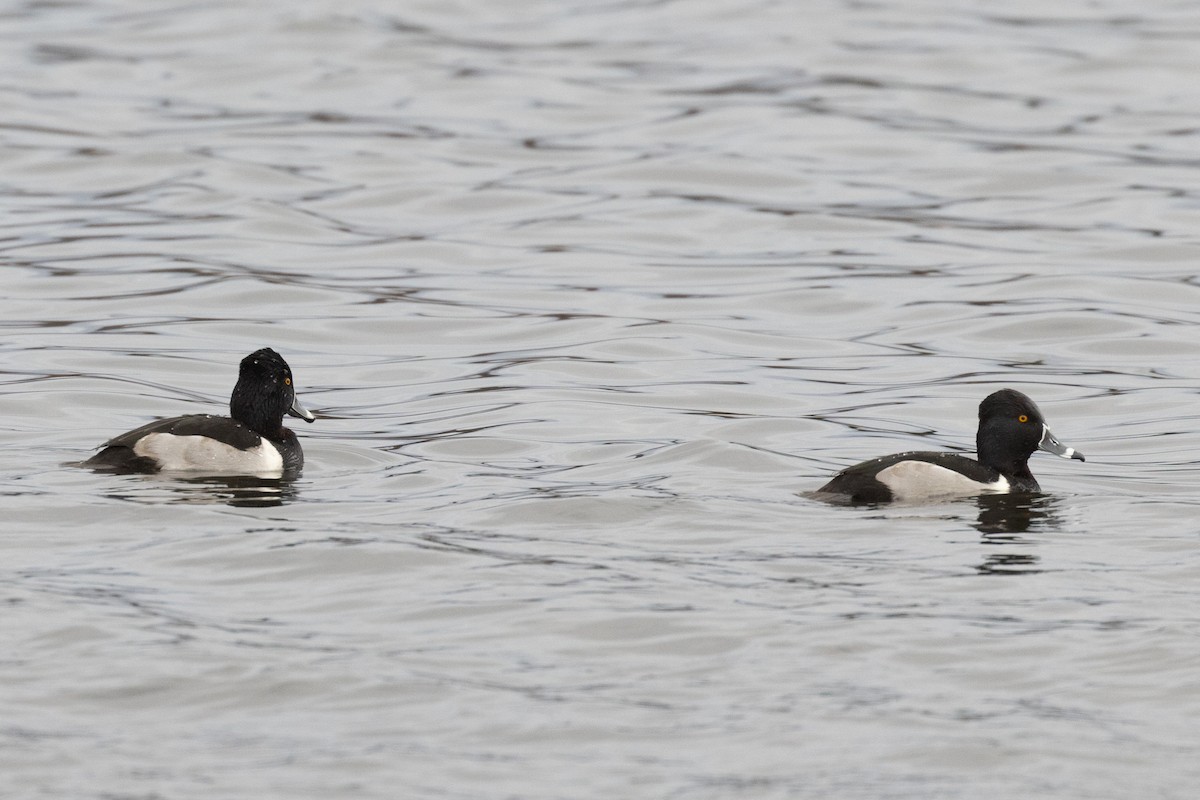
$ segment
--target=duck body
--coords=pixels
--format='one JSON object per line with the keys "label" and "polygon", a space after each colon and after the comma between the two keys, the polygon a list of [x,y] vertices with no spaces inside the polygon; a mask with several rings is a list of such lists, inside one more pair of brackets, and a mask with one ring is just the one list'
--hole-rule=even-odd
{"label": "duck body", "polygon": [[295,433],[282,427],[277,441],[264,437],[231,417],[202,414],[194,414],[154,421],[108,441],[85,465],[93,468],[106,467],[132,472],[195,471],[214,473],[255,474],[299,470],[303,465],[303,453]]}
{"label": "duck body", "polygon": [[851,503],[880,503],[926,499],[939,496],[967,495],[1015,491],[1038,491],[1036,481],[1032,485],[1018,479],[1011,481],[998,471],[968,457],[954,453],[913,451],[875,458],[843,470],[818,491],[822,493],[843,496]]}
{"label": "duck body", "polygon": [[1040,411],[1030,398],[1012,389],[1004,389],[991,394],[980,404],[977,437],[977,460],[959,454],[921,451],[906,452],[872,459],[842,470],[816,493],[820,496],[852,503],[880,503],[928,500],[933,498],[1011,492],[1038,492],[1041,488],[1028,468],[1028,458],[1039,449],[1070,459],[1085,460],[1081,453],[1060,443],[1050,431]]}
{"label": "duck body", "polygon": [[100,451],[83,463],[85,467],[126,472],[184,471],[211,474],[272,474],[296,472],[302,468],[304,460],[302,449],[294,432],[282,425],[285,413],[313,422],[314,418],[296,398],[290,368],[274,349],[264,348],[242,359],[238,381],[230,399],[231,416],[192,414],[154,421],[109,440]]}

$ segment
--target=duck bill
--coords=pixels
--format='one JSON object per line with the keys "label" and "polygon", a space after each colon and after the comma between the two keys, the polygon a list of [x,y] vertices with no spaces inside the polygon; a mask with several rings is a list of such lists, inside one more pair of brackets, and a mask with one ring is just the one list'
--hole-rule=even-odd
{"label": "duck bill", "polygon": [[1064,458],[1085,461],[1084,455],[1073,448],[1065,446],[1057,440],[1048,427],[1044,427],[1044,431],[1043,436],[1039,442],[1038,449],[1057,455]]}
{"label": "duck bill", "polygon": [[307,422],[312,423],[315,419],[314,415],[303,406],[297,397],[293,393],[293,400],[291,405],[287,412],[289,415],[303,419]]}

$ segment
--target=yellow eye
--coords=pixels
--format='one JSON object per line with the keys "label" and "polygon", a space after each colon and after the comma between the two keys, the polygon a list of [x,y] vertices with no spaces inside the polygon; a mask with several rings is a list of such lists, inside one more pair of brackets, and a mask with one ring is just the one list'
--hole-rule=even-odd
{"label": "yellow eye", "polygon": [[[290,377],[285,377],[284,384],[290,386],[292,382]],[[1022,417],[1022,421],[1025,421],[1024,417]]]}
{"label": "yellow eye", "polygon": [[1020,414],[1018,418],[1018,422],[1024,423],[1028,422],[1028,416],[1024,414]]}

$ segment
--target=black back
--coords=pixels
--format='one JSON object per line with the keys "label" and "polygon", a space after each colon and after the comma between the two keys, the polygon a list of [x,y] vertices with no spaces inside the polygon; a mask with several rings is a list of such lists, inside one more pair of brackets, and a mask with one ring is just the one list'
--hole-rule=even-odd
{"label": "black back", "polygon": [[178,436],[203,436],[215,439],[238,449],[245,450],[258,446],[261,440],[259,435],[244,425],[224,416],[201,414],[193,414],[153,421],[105,442],[106,447],[131,447],[143,436],[153,433],[165,433]]}

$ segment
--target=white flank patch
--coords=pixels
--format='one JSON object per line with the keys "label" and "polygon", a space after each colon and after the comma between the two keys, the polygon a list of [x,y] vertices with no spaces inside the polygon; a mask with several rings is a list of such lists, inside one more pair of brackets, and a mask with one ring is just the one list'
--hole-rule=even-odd
{"label": "white flank patch", "polygon": [[279,451],[267,439],[261,439],[258,446],[245,451],[204,436],[179,436],[167,433],[150,433],[138,440],[133,449],[137,455],[156,459],[162,470],[233,474],[277,474],[283,472],[283,459]]}
{"label": "white flank patch", "polygon": [[995,483],[985,483],[973,480],[957,472],[933,463],[913,460],[900,462],[877,473],[876,478],[889,488],[896,500],[905,501],[938,496],[973,495],[984,493],[1005,493],[1009,491],[1009,482],[1001,475]]}

